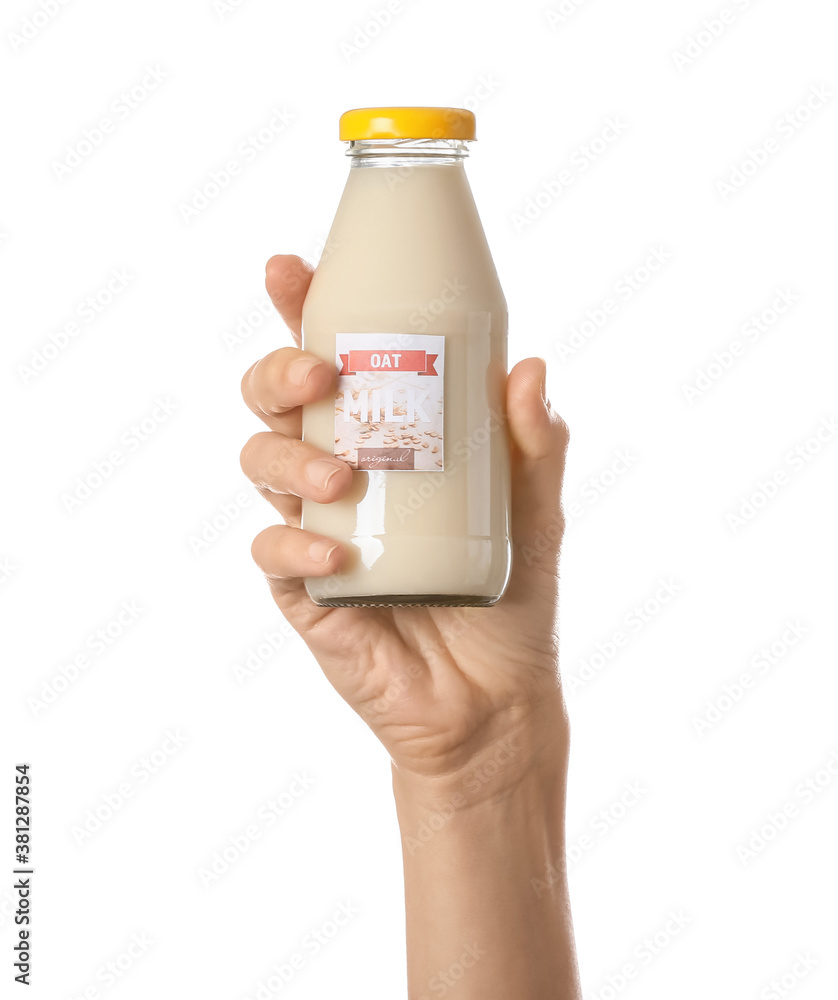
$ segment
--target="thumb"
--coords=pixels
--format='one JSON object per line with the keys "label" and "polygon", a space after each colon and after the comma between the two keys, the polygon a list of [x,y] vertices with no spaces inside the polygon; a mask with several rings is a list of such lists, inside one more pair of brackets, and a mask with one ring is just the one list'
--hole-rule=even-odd
{"label": "thumb", "polygon": [[569,435],[569,430],[563,419],[553,411],[546,397],[546,362],[541,358],[528,358],[518,363],[510,372],[507,383],[507,418],[511,441],[512,477],[512,506],[513,578],[535,564],[554,573],[564,527],[564,519],[561,506],[561,493]]}

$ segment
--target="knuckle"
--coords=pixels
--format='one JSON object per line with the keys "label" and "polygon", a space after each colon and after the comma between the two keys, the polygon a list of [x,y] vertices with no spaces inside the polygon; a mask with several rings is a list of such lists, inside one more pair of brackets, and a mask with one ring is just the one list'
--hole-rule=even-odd
{"label": "knuckle", "polygon": [[297,293],[303,286],[308,269],[304,261],[296,255],[273,255],[266,264],[266,277],[265,282],[267,290],[275,302],[281,303],[288,296]]}
{"label": "knuckle", "polygon": [[555,417],[557,432],[562,443],[563,449],[566,453],[570,440],[570,429],[567,423],[560,415],[556,414]]}
{"label": "knuckle", "polygon": [[255,537],[251,545],[251,552],[256,562],[264,569],[266,563],[275,557],[278,545],[283,534],[287,529],[282,525],[271,525],[261,530]]}
{"label": "knuckle", "polygon": [[250,437],[245,443],[240,452],[240,464],[243,472],[250,477],[250,473],[254,471],[254,457],[260,448],[265,432],[260,432]]}
{"label": "knuckle", "polygon": [[243,397],[248,404],[248,406],[252,406],[248,397],[253,385],[255,371],[260,362],[257,361],[247,369],[242,378],[241,383],[241,392]]}
{"label": "knuckle", "polygon": [[253,540],[251,546],[251,556],[258,567],[264,571],[265,557],[269,542],[269,535],[273,528],[265,528],[256,535]]}
{"label": "knuckle", "polygon": [[247,475],[250,466],[249,459],[252,446],[251,444],[252,438],[245,443],[240,452],[239,458],[242,471]]}

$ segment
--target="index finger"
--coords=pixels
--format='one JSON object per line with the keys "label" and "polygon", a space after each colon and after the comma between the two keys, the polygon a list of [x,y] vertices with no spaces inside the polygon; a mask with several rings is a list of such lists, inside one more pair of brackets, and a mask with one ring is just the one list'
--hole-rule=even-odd
{"label": "index finger", "polygon": [[267,261],[265,285],[272,302],[291,331],[297,347],[301,345],[301,320],[303,303],[314,273],[314,268],[297,255],[274,255]]}
{"label": "index finger", "polygon": [[285,433],[298,433],[300,426],[300,413],[293,414],[302,404],[315,401],[324,397],[333,386],[335,375],[335,366],[330,366],[318,357],[291,346],[277,349],[258,361],[247,370],[241,384],[242,394],[249,408],[273,429]]}

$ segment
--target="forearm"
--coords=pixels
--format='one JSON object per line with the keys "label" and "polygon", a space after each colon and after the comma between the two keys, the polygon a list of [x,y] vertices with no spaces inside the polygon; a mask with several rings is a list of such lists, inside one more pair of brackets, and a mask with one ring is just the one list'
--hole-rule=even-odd
{"label": "forearm", "polygon": [[436,782],[434,787],[394,773],[394,786],[404,854],[409,1000],[447,996],[456,1000],[577,1000],[580,996],[566,880],[564,818],[566,747],[558,746],[530,763],[526,749],[507,747],[508,763],[498,765],[496,758],[504,756],[502,741],[499,750],[454,779]]}

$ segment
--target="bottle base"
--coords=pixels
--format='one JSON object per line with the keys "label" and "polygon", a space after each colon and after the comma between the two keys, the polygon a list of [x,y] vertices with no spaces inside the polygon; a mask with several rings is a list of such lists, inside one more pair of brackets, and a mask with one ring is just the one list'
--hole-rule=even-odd
{"label": "bottle base", "polygon": [[500,598],[496,596],[474,595],[445,595],[432,594],[428,595],[373,595],[353,597],[341,597],[313,599],[315,604],[321,607],[355,607],[362,608],[385,607],[488,607],[494,605]]}

